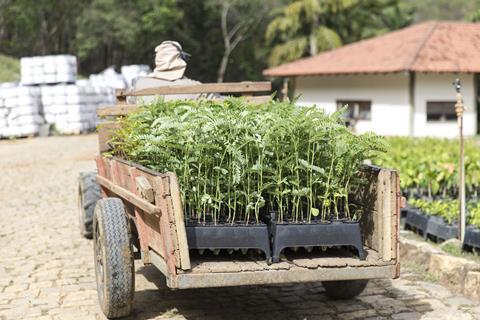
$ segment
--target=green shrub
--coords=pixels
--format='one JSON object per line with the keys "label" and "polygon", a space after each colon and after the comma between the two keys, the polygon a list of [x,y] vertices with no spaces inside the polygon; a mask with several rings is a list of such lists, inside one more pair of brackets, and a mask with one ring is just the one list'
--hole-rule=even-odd
{"label": "green shrub", "polygon": [[[417,195],[432,197],[440,196],[445,197],[455,197],[457,193],[458,175],[458,159],[459,147],[458,140],[454,139],[422,138],[396,137],[391,137],[386,139],[389,145],[388,152],[380,155],[374,162],[380,166],[392,168],[399,170],[401,181],[401,188]],[[465,162],[466,182],[467,196],[476,198],[478,194],[478,189],[480,185],[480,153],[477,141],[468,138],[465,143]]]}
{"label": "green shrub", "polygon": [[[455,199],[429,200],[425,199],[410,199],[408,203],[415,207],[420,209],[424,214],[439,216],[443,218],[447,223],[451,223],[458,222],[459,210],[459,201]],[[480,228],[480,202],[476,201],[469,201],[467,204],[467,224],[475,226]]]}
{"label": "green shrub", "polygon": [[120,120],[122,129],[117,131],[111,142],[114,154],[161,172],[175,172],[179,178],[186,219],[204,223],[209,222],[259,222],[262,213],[276,211],[279,222],[289,221],[296,222],[335,218],[356,219],[347,195],[363,183],[358,174],[364,161],[385,149],[384,140],[373,134],[354,135],[344,125],[341,111],[328,115],[316,107],[300,108],[293,103],[270,102],[260,105],[253,105],[240,98],[229,98],[223,101],[158,101],[150,105],[142,106],[139,111]]}

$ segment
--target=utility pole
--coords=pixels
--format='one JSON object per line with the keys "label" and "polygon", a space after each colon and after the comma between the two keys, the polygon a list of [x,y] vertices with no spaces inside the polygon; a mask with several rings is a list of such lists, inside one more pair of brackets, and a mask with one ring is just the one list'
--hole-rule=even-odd
{"label": "utility pole", "polygon": [[462,244],[463,244],[465,236],[466,220],[466,213],[465,204],[466,200],[465,189],[465,177],[464,154],[464,148],[463,125],[463,114],[465,109],[461,92],[462,85],[461,84],[460,79],[457,78],[453,83],[455,87],[456,92],[456,99],[455,110],[457,117],[457,121],[459,129],[459,144],[460,142],[459,151],[459,191],[459,220],[458,237]]}

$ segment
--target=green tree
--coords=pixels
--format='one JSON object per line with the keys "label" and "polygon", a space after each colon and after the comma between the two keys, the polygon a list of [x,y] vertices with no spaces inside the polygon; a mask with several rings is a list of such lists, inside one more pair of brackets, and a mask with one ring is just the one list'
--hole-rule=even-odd
{"label": "green tree", "polygon": [[343,6],[350,6],[350,1],[340,1],[330,0],[326,1],[310,0],[296,0],[282,9],[280,14],[270,22],[266,31],[266,39],[267,45],[273,46],[269,59],[269,65],[276,65],[286,61],[291,61],[307,54],[314,55],[321,51],[337,47],[341,45],[341,40],[337,33],[326,25],[327,16],[333,11],[343,9]]}
{"label": "green tree", "polygon": [[18,0],[14,1],[0,0],[0,50],[4,53],[17,56],[19,55],[24,56],[43,54],[60,53],[71,53],[74,49],[77,17],[82,15],[83,8],[88,1],[82,2],[78,1],[60,0],[55,1],[45,0],[38,0],[34,1],[26,0]]}
{"label": "green tree", "polygon": [[376,36],[405,27],[411,24],[413,20],[414,8],[411,4],[402,0],[362,0],[351,6],[347,9],[330,16],[329,25],[338,32],[343,42],[348,44],[359,40]]}
{"label": "green tree", "polygon": [[265,36],[267,45],[272,47],[269,59],[269,65],[276,65],[306,56],[313,56],[319,52],[332,49],[339,46],[343,43],[349,43],[403,27],[411,23],[413,10],[412,6],[399,0],[296,0],[282,9],[269,24]]}
{"label": "green tree", "polygon": [[220,24],[224,48],[217,73],[217,82],[223,82],[232,52],[234,51],[241,42],[247,40],[268,12],[268,1],[250,0],[246,1],[232,0],[213,0],[213,6],[220,6]]}
{"label": "green tree", "polygon": [[430,20],[468,20],[474,11],[480,10],[480,0],[424,0],[420,1],[416,0],[403,0],[411,5],[415,11],[414,18],[415,22]]}
{"label": "green tree", "polygon": [[182,15],[174,9],[175,0],[156,0],[152,1],[144,0],[135,1],[109,0],[93,0],[85,10],[78,24],[78,31],[76,35],[77,45],[77,53],[84,71],[97,72],[107,66],[142,62],[150,58],[149,64],[153,59],[153,50],[165,37]]}

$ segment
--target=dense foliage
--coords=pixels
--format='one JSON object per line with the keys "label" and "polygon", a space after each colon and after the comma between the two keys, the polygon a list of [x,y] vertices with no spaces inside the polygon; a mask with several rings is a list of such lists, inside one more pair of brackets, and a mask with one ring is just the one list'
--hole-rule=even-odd
{"label": "dense foliage", "polygon": [[450,224],[458,220],[458,214],[459,204],[458,200],[448,199],[435,200],[415,199],[410,199],[409,204],[419,209],[426,214],[430,215],[434,215],[442,217],[446,222]]}
{"label": "dense foliage", "polygon": [[[458,169],[459,146],[457,140],[447,139],[425,138],[392,137],[387,140],[390,146],[388,153],[383,154],[376,160],[376,164],[386,167],[398,169],[401,177],[401,186],[405,193],[410,197],[419,197],[423,196],[434,197],[456,197],[458,192],[457,188],[458,182]],[[473,198],[477,198],[480,184],[480,153],[477,141],[471,139],[465,141],[465,165],[467,197]]]}
{"label": "dense foliage", "polygon": [[356,219],[355,213],[348,201],[348,196],[361,182],[358,172],[364,160],[373,156],[384,149],[383,140],[374,134],[353,135],[342,122],[342,110],[329,116],[316,107],[299,108],[293,103],[270,102],[262,105],[253,105],[240,98],[229,98],[223,101],[161,101],[141,107],[139,112],[130,115],[121,121],[121,128],[111,142],[114,148],[114,154],[161,172],[175,172],[179,178],[186,219],[191,221],[206,222],[259,222],[265,212],[276,211],[279,221],[309,222],[313,219],[327,220],[333,218]]}
{"label": "dense foliage", "polygon": [[265,38],[268,45],[272,46],[269,56],[269,65],[276,65],[308,55],[313,56],[319,52],[328,50],[338,47],[344,43],[348,43],[377,35],[409,25],[412,21],[413,6],[407,4],[401,1],[330,0],[295,0],[278,11],[266,29]]}
{"label": "dense foliage", "polygon": [[[437,200],[419,199],[410,199],[409,204],[419,209],[424,213],[430,215],[440,216],[449,224],[458,222],[459,202],[455,199],[441,199]],[[480,202],[476,201],[469,201],[466,208],[467,212],[467,224],[475,226],[480,228]]]}
{"label": "dense foliage", "polygon": [[20,78],[20,63],[18,59],[16,59],[0,54],[0,82],[18,81]]}
{"label": "dense foliage", "polygon": [[[398,169],[401,180],[401,187],[408,200],[409,204],[420,209],[425,214],[441,216],[449,223],[457,222],[459,213],[458,192],[458,168],[459,146],[458,140],[454,139],[422,138],[391,137],[387,139],[389,146],[388,152],[380,155],[375,161],[377,165]],[[467,223],[480,227],[480,204],[478,200],[480,179],[480,150],[476,139],[467,139],[465,143],[465,164],[467,207]]]}
{"label": "dense foliage", "polygon": [[[310,34],[308,16],[302,12],[296,17],[299,27],[281,37],[277,35],[267,42],[265,35],[268,24],[282,15],[283,9],[296,1],[282,0],[212,0],[198,1],[176,0],[86,0],[82,1],[54,0],[0,0],[0,52],[18,58],[24,56],[65,53],[76,54],[79,58],[81,74],[96,73],[112,65],[120,66],[124,64],[141,63],[152,65],[155,46],[164,40],[178,40],[192,56],[187,71],[189,77],[205,82],[212,82],[217,80],[222,60],[227,50],[221,22],[223,10],[227,4],[230,9],[227,18],[228,37],[234,42],[240,32],[239,42],[228,56],[224,81],[257,80],[262,78],[262,70],[267,67],[267,61],[274,47],[294,39],[303,39]],[[411,22],[411,10],[400,4],[401,0],[336,1],[306,0],[323,8],[319,15],[319,25],[334,31],[341,42],[345,44],[402,27]],[[328,49],[332,33],[326,34],[314,28],[314,33],[320,36],[317,43],[319,51]],[[334,2],[349,3],[348,10],[330,10]],[[302,48],[299,56],[308,55],[309,51]]]}

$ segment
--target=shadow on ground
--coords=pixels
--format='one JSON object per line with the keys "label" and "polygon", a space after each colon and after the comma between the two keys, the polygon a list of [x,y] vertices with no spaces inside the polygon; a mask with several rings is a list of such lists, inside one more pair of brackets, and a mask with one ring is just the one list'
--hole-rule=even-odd
{"label": "shadow on ground", "polygon": [[156,289],[137,290],[135,293],[134,310],[129,319],[175,318],[200,319],[226,319],[230,320],[239,319],[331,319],[336,317],[354,319],[359,319],[378,316],[390,316],[404,313],[405,319],[420,319],[423,314],[433,310],[429,303],[421,301],[411,293],[393,287],[390,280],[372,280],[363,294],[353,300],[331,301],[325,295],[323,286],[319,283],[256,286],[178,290],[172,290],[166,287],[164,276],[153,265],[137,269],[137,278],[142,276],[157,287]]}

